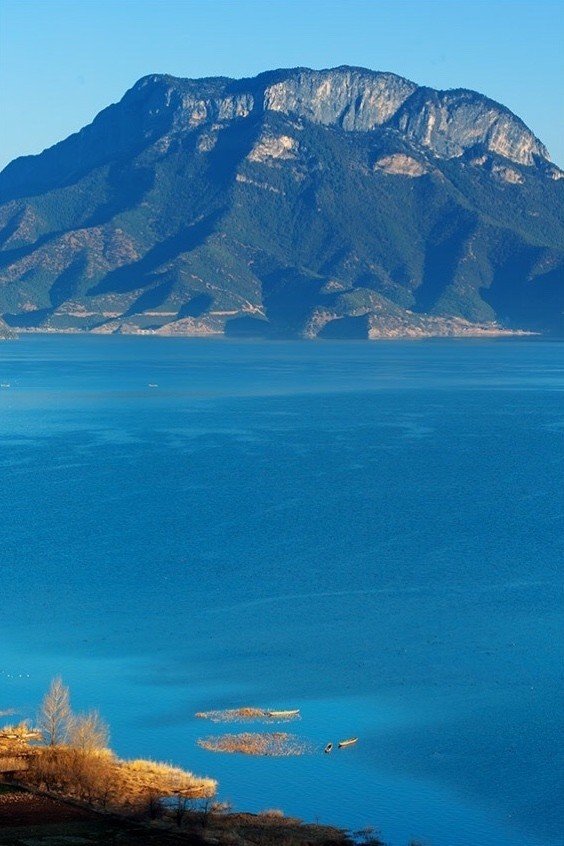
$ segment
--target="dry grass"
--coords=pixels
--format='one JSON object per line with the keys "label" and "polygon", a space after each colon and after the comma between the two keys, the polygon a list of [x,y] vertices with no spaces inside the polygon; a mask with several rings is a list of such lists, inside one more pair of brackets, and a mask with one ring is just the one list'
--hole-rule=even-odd
{"label": "dry grass", "polygon": [[282,722],[291,721],[299,719],[299,714],[271,717],[271,710],[252,706],[245,706],[240,708],[219,710],[214,710],[203,712],[196,712],[195,717],[202,719],[206,719],[216,723],[229,723],[242,722],[265,721],[271,722],[275,721]]}
{"label": "dry grass", "polygon": [[199,739],[197,744],[208,751],[227,753],[237,753],[258,756],[297,756],[310,753],[312,749],[306,741],[294,735],[283,732],[265,733],[248,733],[227,734]]}
{"label": "dry grass", "polygon": [[116,768],[116,775],[122,786],[122,792],[134,801],[150,792],[158,792],[160,796],[184,795],[196,798],[206,798],[214,795],[217,788],[217,782],[210,778],[200,777],[174,766],[164,763],[148,760],[138,759],[130,761],[118,761]]}
{"label": "dry grass", "polygon": [[205,712],[198,712],[194,715],[198,718],[209,720],[213,722],[237,722],[262,720],[267,718],[267,713],[264,709],[248,706],[242,708],[219,710],[213,710]]}
{"label": "dry grass", "polygon": [[41,739],[41,733],[36,729],[30,727],[28,723],[24,721],[16,725],[5,725],[0,728],[0,753],[5,752],[10,752],[22,747],[26,747],[31,741],[37,741]]}
{"label": "dry grass", "polygon": [[215,794],[217,783],[213,779],[200,777],[168,764],[144,760],[124,761],[119,759],[109,750],[83,750],[65,746],[52,747],[30,747],[27,759],[28,769],[22,773],[22,780],[32,787],[46,790],[86,802],[92,806],[124,812],[139,811],[149,806],[156,807],[162,798],[182,796],[192,799],[207,799]]}
{"label": "dry grass", "polygon": [[211,817],[207,833],[217,843],[227,846],[231,846],[235,843],[241,846],[292,846],[353,846],[352,841],[347,838],[344,832],[327,826],[305,824],[294,818],[269,813],[257,815],[238,813],[223,816],[219,815]]}

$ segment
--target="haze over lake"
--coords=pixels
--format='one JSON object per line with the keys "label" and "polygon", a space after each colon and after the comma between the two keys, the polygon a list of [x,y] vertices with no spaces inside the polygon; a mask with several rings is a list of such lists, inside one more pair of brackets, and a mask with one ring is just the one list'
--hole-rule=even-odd
{"label": "haze over lake", "polygon": [[[0,653],[0,709],[15,707],[21,717],[31,716],[52,675],[63,674],[77,708],[98,707],[112,728],[112,745],[121,756],[161,758],[219,779],[219,797],[249,811],[280,806],[286,813],[356,829],[373,824],[393,846],[405,846],[411,836],[430,846],[554,846],[562,841],[557,797],[558,725],[558,565],[562,559],[563,343],[538,341],[306,342],[257,343],[164,338],[31,335],[0,345],[0,502],[2,578]],[[284,759],[255,759],[209,753],[194,744],[197,738],[223,729],[194,719],[195,711],[244,705],[301,709],[302,720],[291,728],[318,747],[357,734],[360,744],[345,751]]]}

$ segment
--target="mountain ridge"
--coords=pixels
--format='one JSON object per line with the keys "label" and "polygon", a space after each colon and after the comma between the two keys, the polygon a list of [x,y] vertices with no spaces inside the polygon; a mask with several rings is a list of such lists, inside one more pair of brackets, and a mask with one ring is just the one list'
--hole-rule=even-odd
{"label": "mountain ridge", "polygon": [[0,314],[9,325],[24,330],[150,331],[165,334],[261,334],[285,337],[345,336],[388,337],[434,334],[493,334],[506,331],[562,332],[563,265],[562,175],[535,134],[503,105],[467,89],[435,91],[392,73],[343,66],[328,70],[278,69],[242,81],[220,76],[192,80],[157,74],[146,75],[83,129],[36,156],[15,159],[0,174]]}
{"label": "mountain ridge", "polygon": [[[224,86],[231,95],[253,86],[248,84],[256,83],[264,81],[263,92],[270,86],[266,83],[276,84],[301,74],[322,76],[343,72],[347,74],[356,74],[375,79],[392,79],[410,88],[411,94],[424,92],[440,98],[455,96],[477,98],[515,121],[523,131],[532,137],[536,143],[539,152],[546,161],[550,162],[550,156],[546,148],[527,126],[524,121],[502,104],[474,90],[465,88],[435,89],[429,86],[420,86],[408,79],[390,71],[376,71],[356,66],[341,65],[336,67],[317,70],[301,67],[291,69],[281,68],[263,72],[254,77],[235,78],[229,77],[206,77],[191,79],[163,73],[148,74],[142,77],[125,92],[121,100],[106,107],[96,115],[92,122],[63,140],[37,154],[18,157],[8,164],[0,173],[0,177],[23,162],[30,162],[80,136],[91,127],[97,120],[121,105],[150,84],[155,85],[165,84],[174,88],[186,86],[191,89],[203,86]],[[216,96],[223,92],[216,90]]]}

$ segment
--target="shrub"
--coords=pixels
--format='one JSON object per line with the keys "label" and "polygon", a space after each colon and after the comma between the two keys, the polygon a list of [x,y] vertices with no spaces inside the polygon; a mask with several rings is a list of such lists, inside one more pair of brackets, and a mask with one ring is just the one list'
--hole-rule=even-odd
{"label": "shrub", "polygon": [[70,717],[68,727],[68,739],[69,745],[75,748],[87,751],[101,750],[107,748],[109,741],[109,730],[107,725],[102,719],[97,711],[93,711],[83,714],[74,715]]}
{"label": "shrub", "polygon": [[36,749],[29,759],[29,768],[25,775],[25,781],[36,786],[52,791],[59,791],[94,804],[98,804],[105,808],[113,800],[120,801],[119,781],[116,777],[116,760],[113,754],[107,750],[101,751],[82,750],[66,746],[50,746]]}

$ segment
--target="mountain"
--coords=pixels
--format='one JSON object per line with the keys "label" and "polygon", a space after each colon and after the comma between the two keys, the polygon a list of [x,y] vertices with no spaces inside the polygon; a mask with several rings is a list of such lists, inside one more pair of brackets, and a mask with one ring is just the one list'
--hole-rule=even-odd
{"label": "mountain", "polygon": [[252,79],[213,78],[193,80],[153,74],[138,81],[119,102],[102,111],[89,126],[39,155],[15,159],[0,175],[0,314],[8,325],[22,331],[156,332],[170,334],[288,337],[380,337],[498,333],[505,330],[563,334],[564,272],[563,172],[550,162],[547,150],[522,121],[503,106],[470,90],[435,91],[392,74],[341,66],[331,70],[292,69],[266,72]]}
{"label": "mountain", "polygon": [[15,332],[8,327],[4,321],[0,318],[0,340],[4,340],[15,337]]}

